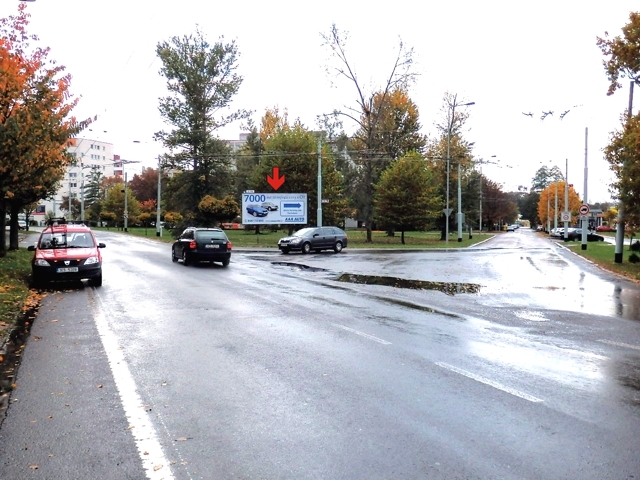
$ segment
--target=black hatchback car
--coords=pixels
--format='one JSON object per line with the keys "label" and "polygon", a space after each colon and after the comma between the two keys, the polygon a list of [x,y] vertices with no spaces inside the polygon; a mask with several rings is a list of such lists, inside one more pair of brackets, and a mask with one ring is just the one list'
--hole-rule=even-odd
{"label": "black hatchback car", "polygon": [[290,236],[282,238],[278,241],[278,247],[282,253],[287,254],[291,251],[300,251],[305,254],[311,251],[319,252],[322,250],[332,249],[336,253],[340,253],[343,248],[347,246],[347,235],[343,230],[337,227],[327,226],[329,227],[314,227],[304,228],[295,232]]}
{"label": "black hatchback car", "polygon": [[180,258],[185,266],[195,262],[220,262],[225,268],[229,265],[232,249],[232,245],[225,233],[222,229],[216,228],[202,228],[190,227],[186,229],[174,243],[172,247],[172,261],[177,262]]}

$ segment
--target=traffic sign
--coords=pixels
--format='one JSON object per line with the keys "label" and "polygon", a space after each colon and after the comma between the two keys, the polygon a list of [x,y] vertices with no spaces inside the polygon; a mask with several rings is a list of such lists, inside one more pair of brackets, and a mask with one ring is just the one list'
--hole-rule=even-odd
{"label": "traffic sign", "polygon": [[590,208],[588,204],[582,204],[579,209],[579,213],[582,215],[588,215],[590,211]]}
{"label": "traffic sign", "polygon": [[450,213],[451,215],[452,209],[450,208],[445,208],[444,210],[443,208],[443,212],[447,218],[448,216],[449,218]]}
{"label": "traffic sign", "polygon": [[564,222],[571,222],[571,212],[564,211],[566,212],[561,212],[561,221]]}

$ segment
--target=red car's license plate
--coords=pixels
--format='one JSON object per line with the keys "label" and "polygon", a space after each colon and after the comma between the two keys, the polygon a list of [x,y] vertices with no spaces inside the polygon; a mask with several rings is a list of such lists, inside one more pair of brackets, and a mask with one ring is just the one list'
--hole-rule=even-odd
{"label": "red car's license plate", "polygon": [[57,273],[67,273],[78,272],[78,267],[62,267],[57,269]]}

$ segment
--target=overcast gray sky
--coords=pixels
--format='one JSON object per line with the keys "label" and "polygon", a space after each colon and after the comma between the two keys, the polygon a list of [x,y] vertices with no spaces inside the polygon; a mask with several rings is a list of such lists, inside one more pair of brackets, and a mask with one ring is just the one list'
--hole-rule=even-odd
{"label": "overcast gray sky", "polygon": [[[209,0],[139,0],[135,1],[37,0],[27,5],[32,20],[28,31],[40,35],[40,45],[51,46],[51,55],[73,75],[72,92],[82,98],[75,112],[80,119],[98,114],[99,119],[82,135],[113,143],[120,156],[153,167],[162,148],[151,140],[154,132],[165,128],[158,114],[158,100],[166,91],[155,49],[159,42],[194,32],[197,23],[212,43],[222,36],[227,40],[236,39],[240,54],[239,70],[245,80],[232,107],[254,110],[257,123],[266,108],[277,106],[313,129],[317,115],[345,105],[354,105],[355,91],[351,84],[328,77],[324,68],[330,63],[328,49],[322,46],[321,32],[328,32],[332,23],[349,32],[348,55],[360,78],[370,89],[380,86],[389,72],[396,53],[399,37],[415,51],[415,70],[421,75],[409,93],[419,109],[424,133],[434,134],[444,92],[457,93],[460,99],[477,103],[467,109],[470,117],[466,134],[478,158],[495,156],[502,166],[485,165],[483,173],[509,190],[529,185],[536,170],[544,163],[565,169],[565,159],[569,159],[569,180],[582,196],[585,153],[585,127],[589,129],[588,155],[589,173],[588,197],[591,202],[608,200],[611,175],[601,152],[628,104],[628,83],[612,97],[606,97],[607,81],[595,37],[605,34],[618,35],[638,3],[628,0],[597,2],[566,0],[527,2],[486,0],[377,2],[353,0],[315,2],[293,1],[267,1],[217,2]],[[0,17],[17,13],[18,0],[1,0]],[[220,131],[221,138],[237,139],[242,126],[235,124]],[[345,124],[346,133],[353,133],[354,125]],[[541,121],[542,111],[555,112]],[[569,109],[562,121],[558,116]]]}

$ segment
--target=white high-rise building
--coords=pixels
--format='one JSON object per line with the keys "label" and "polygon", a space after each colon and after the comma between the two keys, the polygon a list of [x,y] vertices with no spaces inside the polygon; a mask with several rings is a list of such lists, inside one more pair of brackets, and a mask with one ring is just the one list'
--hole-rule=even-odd
{"label": "white high-rise building", "polygon": [[82,199],[82,189],[90,173],[92,167],[96,166],[101,169],[103,177],[108,177],[116,175],[122,175],[123,169],[118,156],[113,154],[113,144],[85,138],[74,138],[69,140],[68,152],[77,159],[73,165],[69,167],[60,183],[60,187],[53,198],[41,201],[33,215],[33,219],[40,225],[44,224],[46,213],[53,212],[54,216],[63,216],[69,212],[59,209],[64,197]]}

